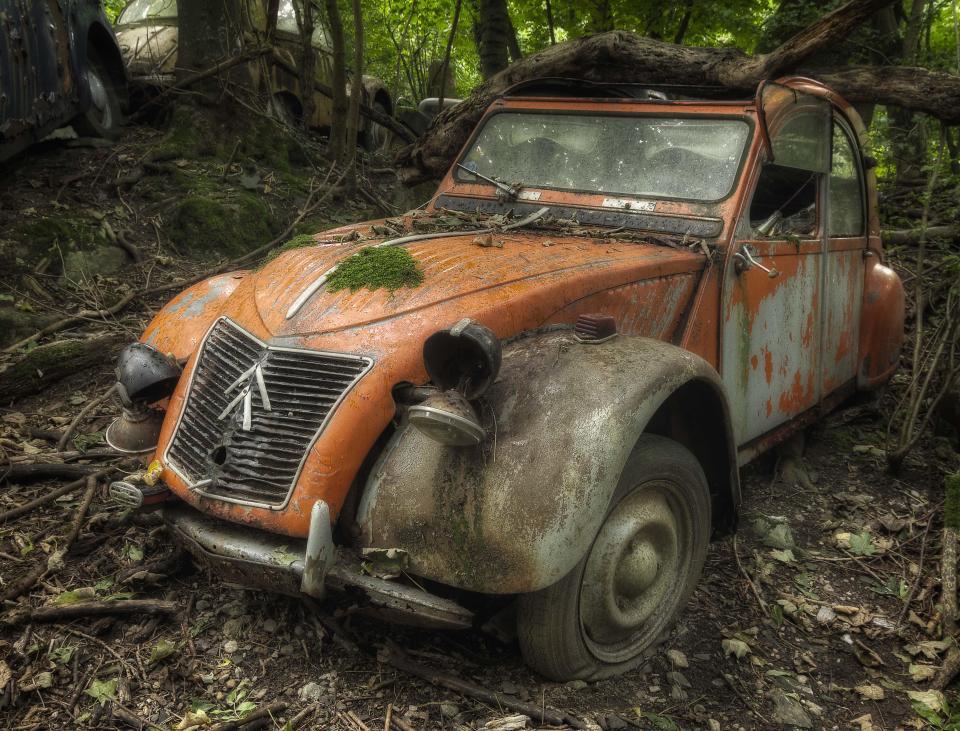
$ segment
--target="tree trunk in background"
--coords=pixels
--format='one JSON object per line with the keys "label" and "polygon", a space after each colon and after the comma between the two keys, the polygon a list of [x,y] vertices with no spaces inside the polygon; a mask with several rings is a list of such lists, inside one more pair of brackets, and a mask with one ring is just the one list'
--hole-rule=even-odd
{"label": "tree trunk in background", "polygon": [[349,167],[345,180],[345,185],[348,191],[354,191],[356,187],[356,158],[359,129],[359,112],[360,104],[363,98],[364,88],[362,83],[364,38],[362,12],[360,0],[352,0],[352,7],[354,34],[354,54],[348,120],[346,130],[346,145],[344,161]]}
{"label": "tree trunk in background", "polygon": [[313,85],[316,69],[316,50],[313,46],[312,40],[315,27],[315,21],[313,4],[308,0],[301,2],[294,0],[293,5],[300,33],[301,47],[301,59],[299,69],[302,111],[302,124],[305,129],[310,129],[316,106],[313,91]]}
{"label": "tree trunk in background", "polygon": [[[206,69],[240,50],[243,29],[240,0],[192,0],[179,3],[178,22],[178,57],[177,61],[178,75],[188,76],[193,72]],[[215,84],[216,80],[212,78],[211,83]]]}
{"label": "tree trunk in background", "polygon": [[679,45],[682,44],[689,26],[692,15],[694,3],[694,0],[685,0],[683,14],[673,40],[674,43]]}
{"label": "tree trunk in background", "polygon": [[551,3],[551,0],[545,0],[546,4],[546,18],[548,26],[549,36],[551,46],[556,44],[555,26]]}
{"label": "tree trunk in background", "polygon": [[610,0],[591,0],[589,11],[589,23],[588,30],[592,33],[600,33],[610,31],[614,29],[614,19]]}
{"label": "tree trunk in background", "polygon": [[335,161],[341,164],[344,160],[347,152],[346,130],[348,111],[344,32],[337,0],[325,0],[332,50],[333,75],[331,82],[333,95],[329,144],[329,155]]}
{"label": "tree trunk in background", "polygon": [[514,26],[508,15],[509,28],[508,41],[508,49],[510,58],[510,62],[515,62],[520,60],[523,56],[516,31]]}
{"label": "tree trunk in background", "polygon": [[509,42],[512,31],[506,0],[479,0],[478,16],[476,33],[477,49],[480,60],[481,74],[486,80],[508,67]]}
{"label": "tree trunk in background", "polygon": [[453,43],[455,38],[461,12],[462,4],[462,0],[456,0],[455,8],[450,31],[445,49],[439,80],[438,108],[442,110],[444,98],[451,96],[448,92],[448,83],[452,77],[449,73],[449,68]]}
{"label": "tree trunk in background", "polygon": [[[896,166],[896,181],[901,182],[920,180],[924,179],[923,165],[925,160],[927,143],[926,128],[921,117],[911,110],[898,107],[888,109],[891,147]],[[899,55],[902,62],[908,65],[914,65],[917,61],[927,0],[913,0],[904,33]]]}

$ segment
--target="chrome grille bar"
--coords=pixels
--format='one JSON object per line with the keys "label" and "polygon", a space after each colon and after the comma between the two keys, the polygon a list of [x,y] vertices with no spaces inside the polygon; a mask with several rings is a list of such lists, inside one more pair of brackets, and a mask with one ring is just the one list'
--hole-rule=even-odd
{"label": "chrome grille bar", "polygon": [[[358,356],[268,345],[224,317],[216,321],[205,337],[191,381],[185,405],[163,459],[191,488],[210,498],[280,509],[287,503],[310,449],[341,400],[372,365],[371,359]],[[249,429],[243,429],[245,407],[250,411]],[[267,391],[266,403],[261,396],[261,385]]]}

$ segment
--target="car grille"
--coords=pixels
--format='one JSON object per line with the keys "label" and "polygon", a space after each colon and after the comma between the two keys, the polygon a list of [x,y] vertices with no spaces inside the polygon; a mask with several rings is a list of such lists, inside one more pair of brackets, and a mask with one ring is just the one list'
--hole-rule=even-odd
{"label": "car grille", "polygon": [[[193,376],[185,406],[166,455],[166,461],[190,486],[205,495],[229,501],[280,507],[286,504],[307,453],[340,400],[372,365],[369,359],[348,355],[268,346],[223,317],[215,323],[205,339]],[[267,396],[266,403],[261,394],[261,381],[255,369],[258,364]],[[248,406],[248,428],[244,429],[245,400]]]}

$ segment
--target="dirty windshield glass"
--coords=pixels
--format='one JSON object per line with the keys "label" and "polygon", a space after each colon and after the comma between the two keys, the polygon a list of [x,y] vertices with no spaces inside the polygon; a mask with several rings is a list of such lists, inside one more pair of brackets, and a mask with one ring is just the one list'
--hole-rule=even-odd
{"label": "dirty windshield glass", "polygon": [[118,21],[119,24],[130,23],[146,20],[150,18],[172,18],[177,16],[177,0],[133,0],[123,11]]}
{"label": "dirty windshield glass", "polygon": [[[730,192],[736,177],[749,131],[749,125],[743,120],[716,118],[678,118],[571,114],[502,112],[490,117],[462,161],[465,168],[510,184],[519,183],[524,186],[708,201],[720,200]],[[469,183],[474,179],[461,168],[455,175],[458,180]]]}

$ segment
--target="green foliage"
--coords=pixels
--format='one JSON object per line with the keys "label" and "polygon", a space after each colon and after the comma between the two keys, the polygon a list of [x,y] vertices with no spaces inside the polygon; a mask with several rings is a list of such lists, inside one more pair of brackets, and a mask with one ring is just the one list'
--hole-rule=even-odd
{"label": "green foliage", "polygon": [[127,4],[127,0],[103,0],[102,5],[107,18],[111,24],[116,23],[118,17]]}
{"label": "green foliage", "polygon": [[353,292],[365,287],[371,290],[384,289],[392,291],[405,287],[415,287],[423,281],[423,273],[413,256],[405,249],[398,247],[366,247],[341,262],[327,282],[327,289],[332,292],[347,289]]}

